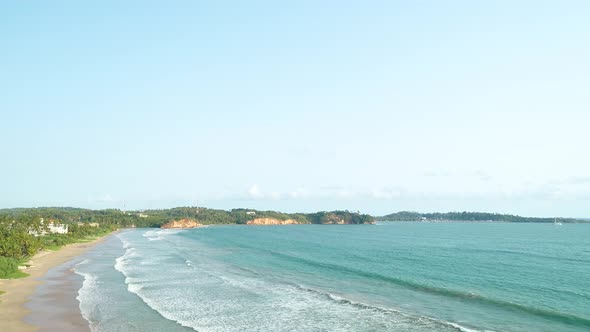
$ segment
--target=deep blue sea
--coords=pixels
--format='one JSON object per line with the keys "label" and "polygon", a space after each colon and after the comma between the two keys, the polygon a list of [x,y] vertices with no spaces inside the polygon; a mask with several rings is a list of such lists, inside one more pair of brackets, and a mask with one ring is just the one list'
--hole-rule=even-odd
{"label": "deep blue sea", "polygon": [[590,331],[590,224],[567,224],[463,223],[410,223],[397,222],[374,225],[217,226],[187,230],[135,229],[118,233],[88,252],[74,270],[85,278],[78,297],[83,316],[88,320],[93,331],[525,331]]}

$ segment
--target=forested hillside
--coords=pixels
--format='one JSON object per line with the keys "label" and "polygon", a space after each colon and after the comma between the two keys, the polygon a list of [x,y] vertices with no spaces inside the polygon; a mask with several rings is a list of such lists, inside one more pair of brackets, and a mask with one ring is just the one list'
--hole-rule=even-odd
{"label": "forested hillside", "polygon": [[515,215],[478,212],[459,212],[437,213],[423,213],[407,211],[403,211],[390,214],[380,217],[376,217],[376,220],[383,221],[479,221],[502,222],[530,222],[551,223],[555,221],[567,223],[585,222],[582,220],[567,218],[546,218],[524,217]]}
{"label": "forested hillside", "polygon": [[339,211],[308,213],[295,213],[291,214],[273,211],[261,211],[250,209],[234,209],[230,211],[197,207],[180,207],[168,209],[133,211],[125,211],[113,209],[103,210],[96,210],[61,207],[45,207],[43,208],[34,208],[4,209],[0,210],[0,215],[16,218],[37,218],[54,219],[60,222],[69,223],[100,223],[100,225],[122,227],[157,227],[169,221],[187,218],[195,219],[204,224],[245,224],[250,220],[258,218],[272,218],[280,220],[292,219],[301,223],[322,224],[342,223],[351,224],[374,223],[373,217],[356,212],[344,211]]}

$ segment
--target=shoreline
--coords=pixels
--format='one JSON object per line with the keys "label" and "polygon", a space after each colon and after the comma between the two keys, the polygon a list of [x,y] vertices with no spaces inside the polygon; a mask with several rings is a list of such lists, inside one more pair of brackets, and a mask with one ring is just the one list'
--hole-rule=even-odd
{"label": "shoreline", "polygon": [[25,323],[33,326],[38,327],[38,332],[50,332],[54,331],[67,332],[91,332],[89,322],[84,318],[80,309],[80,303],[78,299],[79,290],[83,287],[84,278],[73,270],[83,260],[86,254],[83,254],[65,263],[52,268],[40,279],[43,283],[37,287],[30,299],[24,306],[32,311],[24,318]]}
{"label": "shoreline", "polygon": [[0,279],[0,290],[6,292],[0,296],[0,319],[2,330],[18,332],[38,331],[39,327],[28,323],[24,320],[32,311],[24,305],[30,301],[38,286],[46,282],[45,276],[49,270],[74,259],[115,233],[113,232],[97,239],[87,242],[83,242],[66,245],[55,251],[51,251],[45,250],[38,253],[27,262],[32,266],[22,270],[30,276],[16,279]]}

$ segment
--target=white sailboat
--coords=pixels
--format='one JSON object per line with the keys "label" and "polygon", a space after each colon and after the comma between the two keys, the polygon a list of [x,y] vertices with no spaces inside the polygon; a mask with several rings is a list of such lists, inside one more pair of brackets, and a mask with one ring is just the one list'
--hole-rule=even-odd
{"label": "white sailboat", "polygon": [[557,221],[557,218],[554,218],[554,224],[555,226],[559,226],[564,225],[562,223]]}

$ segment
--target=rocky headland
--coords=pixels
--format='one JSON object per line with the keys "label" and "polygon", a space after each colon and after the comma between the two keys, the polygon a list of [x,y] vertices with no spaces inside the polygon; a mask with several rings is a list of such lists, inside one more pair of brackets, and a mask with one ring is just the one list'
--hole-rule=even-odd
{"label": "rocky headland", "polygon": [[188,228],[194,228],[203,226],[202,224],[197,221],[198,220],[187,218],[183,218],[185,219],[171,221],[164,224],[159,227],[167,229]]}
{"label": "rocky headland", "polygon": [[291,219],[281,220],[273,218],[258,218],[251,220],[247,221],[246,225],[284,225],[301,224],[301,223],[295,220]]}

